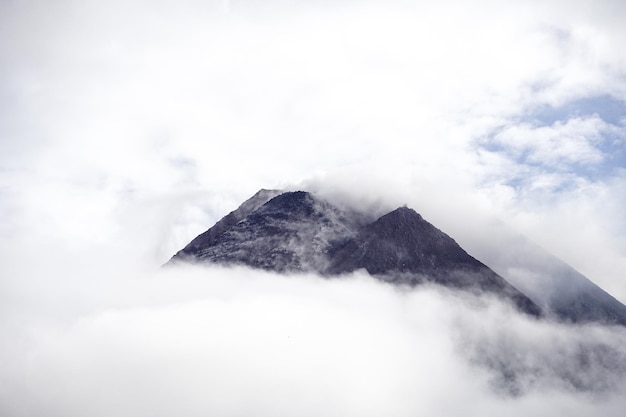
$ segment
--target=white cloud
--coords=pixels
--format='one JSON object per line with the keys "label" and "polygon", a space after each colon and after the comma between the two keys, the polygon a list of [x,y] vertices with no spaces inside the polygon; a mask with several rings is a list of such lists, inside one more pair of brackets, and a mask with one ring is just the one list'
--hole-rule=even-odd
{"label": "white cloud", "polygon": [[[626,98],[623,8],[619,2],[509,2],[505,7],[491,2],[323,2],[183,2],[54,2],[3,2],[0,8],[0,215],[0,248],[6,261],[0,267],[4,332],[16,351],[4,350],[4,359],[20,352],[21,342],[38,355],[37,382],[43,388],[48,378],[63,383],[50,392],[29,388],[24,362],[12,364],[11,372],[27,385],[13,385],[20,404],[49,405],[66,415],[96,406],[100,381],[120,380],[126,363],[151,389],[167,391],[165,379],[151,378],[151,367],[175,379],[188,374],[201,348],[220,348],[193,331],[204,325],[192,318],[202,313],[232,314],[247,302],[215,306],[211,298],[175,297],[177,284],[152,294],[164,304],[152,305],[140,291],[154,281],[133,276],[145,263],[155,267],[260,188],[307,186],[383,210],[407,203],[474,253],[487,257],[501,249],[494,216],[535,240],[625,302],[624,174],[616,166],[607,167],[606,137],[622,130],[588,113],[544,126],[523,122],[546,106],[562,106],[580,99],[609,95],[619,101]],[[342,338],[336,325],[328,335],[319,329],[302,337],[342,341],[355,350],[362,341],[378,367],[400,389],[402,380],[423,388],[425,380],[400,372],[401,363],[383,355],[384,349],[399,349],[398,358],[429,366],[420,358],[408,359],[402,343],[421,351],[414,334],[432,331],[434,346],[424,347],[445,369],[419,404],[398,402],[398,414],[418,410],[443,415],[456,405],[439,401],[447,384],[483,399],[471,413],[499,412],[509,405],[485,392],[483,381],[465,381],[466,363],[447,351],[446,330],[428,328],[426,317],[415,330],[396,316],[385,316],[373,325],[399,347],[371,337],[356,313],[370,314],[339,302],[328,307],[355,328],[355,344]],[[337,395],[337,385],[300,381],[299,387],[326,392],[325,403],[338,414],[394,403],[399,395],[376,381],[361,387],[348,364],[333,361],[339,382],[356,384],[352,396],[379,390],[360,404]],[[548,398],[537,392],[516,400],[520,410],[535,414],[561,408],[589,415],[600,405],[558,390]],[[304,374],[334,370],[297,361],[304,358],[266,335],[257,335],[260,348],[278,347]],[[223,349],[235,349],[243,363],[233,355],[227,365],[264,367],[240,349],[241,338],[224,333]],[[203,400],[193,375],[182,385],[188,389],[190,415]],[[232,328],[252,332],[259,318],[242,314]],[[75,402],[68,392],[84,383],[94,402]],[[111,392],[123,403],[142,408],[145,391],[129,400],[121,390]],[[279,312],[286,312],[299,296],[279,293]],[[384,291],[372,297],[388,306],[404,302]],[[295,310],[314,325],[334,324],[327,315],[312,319],[305,310]],[[613,398],[601,406],[606,415],[617,414],[619,401]],[[481,145],[495,135],[503,152],[490,152]],[[169,346],[159,321],[182,340]],[[262,395],[249,394],[251,403],[270,411]],[[49,323],[45,317],[64,317],[65,331]],[[294,375],[282,367],[274,389]],[[184,389],[171,393],[172,404],[187,399]],[[108,339],[114,344],[111,357],[99,346]],[[287,318],[267,330],[276,332],[289,326]],[[264,373],[259,370],[245,382],[254,386]],[[91,383],[84,382],[81,368],[93,370]],[[144,321],[146,345],[135,339]],[[577,164],[596,170],[593,175],[571,168]],[[312,310],[322,310],[322,297],[312,300]],[[132,346],[135,341],[149,357],[142,359]],[[422,301],[446,304],[438,295]],[[201,375],[220,363],[201,365]],[[227,407],[217,399],[210,407]],[[278,277],[261,282],[273,286]],[[460,386],[448,376],[459,375]],[[170,359],[177,369],[165,368]],[[526,160],[510,158],[525,153]]]}
{"label": "white cloud", "polygon": [[[3,336],[11,336],[1,352],[12,357],[4,368],[2,408],[5,415],[138,415],[205,414],[238,415],[252,411],[259,416],[280,413],[311,415],[388,414],[475,415],[498,411],[513,415],[566,409],[572,415],[586,415],[591,410],[614,416],[624,406],[620,390],[626,369],[611,367],[611,360],[625,356],[623,329],[582,328],[559,326],[517,316],[511,309],[491,301],[464,298],[429,287],[407,293],[360,275],[344,279],[324,280],[314,276],[279,276],[242,269],[204,268],[179,268],[148,274],[117,269],[117,276],[78,267],[69,272],[65,265],[57,264],[58,273],[88,273],[100,287],[97,292],[86,285],[48,295],[52,303],[84,301],[86,309],[70,311],[54,305],[22,318],[25,327],[6,327],[21,308],[15,308],[2,322]],[[494,365],[503,360],[517,371],[517,380],[509,380],[524,394],[516,398],[506,387],[498,370],[485,367],[485,362]],[[587,383],[582,392],[573,388],[567,376]],[[581,363],[579,355],[588,355],[588,363]],[[594,356],[600,346],[604,359]]]}
{"label": "white cloud", "polygon": [[576,117],[563,122],[557,121],[550,126],[534,126],[529,123],[522,123],[506,127],[495,136],[494,143],[502,146],[506,151],[511,153],[514,160],[521,161],[526,163],[546,165],[557,171],[576,169],[576,165],[593,165],[601,163],[606,156],[599,147],[605,137],[613,133],[619,132],[619,128],[605,122],[597,116],[590,117]]}

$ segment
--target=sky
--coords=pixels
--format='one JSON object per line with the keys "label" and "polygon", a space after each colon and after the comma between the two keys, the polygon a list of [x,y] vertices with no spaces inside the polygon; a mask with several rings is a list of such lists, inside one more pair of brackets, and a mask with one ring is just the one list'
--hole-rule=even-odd
{"label": "sky", "polygon": [[[216,268],[163,272],[158,268],[179,249],[261,188],[306,189],[363,206],[387,208],[409,205],[483,261],[497,263],[504,248],[501,228],[522,236],[571,265],[622,302],[626,302],[626,56],[625,5],[619,1],[460,1],[356,0],[180,1],[2,0],[0,6],[0,337],[5,341],[0,349],[0,409],[13,416],[56,415],[248,415],[253,408],[258,414],[371,415],[458,414],[458,404],[473,403],[467,414],[510,412],[616,416],[626,404],[608,388],[601,399],[563,386],[557,365],[542,374],[530,365],[556,363],[550,352],[572,359],[588,337],[624,356],[623,334],[591,326],[575,332],[561,326],[533,323],[494,303],[456,303],[454,296],[433,288],[400,294],[359,274],[343,283],[320,283],[313,277],[286,277]],[[517,396],[497,391],[504,383],[480,365],[486,348],[524,358],[521,364],[542,376],[522,378]],[[598,366],[609,387],[624,377]],[[500,316],[516,324],[509,330]],[[293,331],[295,346],[285,339]]]}

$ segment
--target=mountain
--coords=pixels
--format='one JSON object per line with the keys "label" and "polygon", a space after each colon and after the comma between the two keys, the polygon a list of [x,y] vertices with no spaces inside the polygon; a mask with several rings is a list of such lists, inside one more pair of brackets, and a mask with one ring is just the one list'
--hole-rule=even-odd
{"label": "mountain", "polygon": [[243,265],[279,272],[313,272],[326,276],[336,276],[364,269],[374,277],[394,284],[414,286],[425,282],[429,282],[477,293],[486,292],[508,300],[520,310],[534,316],[542,315],[541,309],[530,299],[485,265],[465,252],[453,239],[426,221],[412,209],[401,207],[377,219],[352,209],[335,206],[307,192],[283,192],[261,190],[214,226],[193,240],[170,260],[169,264],[180,262],[193,262]]}
{"label": "mountain", "polygon": [[502,247],[507,247],[506,251],[494,249],[492,245],[474,248],[491,267],[528,296],[546,311],[565,321],[578,323],[591,322],[602,322],[626,325],[626,308],[623,304],[575,269],[518,234],[501,225],[490,230],[494,240]]}
{"label": "mountain", "polygon": [[450,237],[425,220],[411,208],[401,207],[377,218],[353,208],[335,206],[307,192],[284,192],[276,190],[261,190],[174,255],[168,264],[182,262],[242,265],[279,272],[309,272],[328,277],[346,274],[363,269],[376,278],[393,284],[413,286],[428,282],[476,293],[489,293],[510,301],[520,310],[535,316],[546,314],[562,321],[578,323],[593,322],[626,325],[626,307],[591,281],[568,265],[521,238],[509,237],[499,250],[481,253],[499,274],[469,254]]}
{"label": "mountain", "polygon": [[372,275],[394,283],[416,285],[425,281],[433,282],[449,287],[478,292],[487,292],[497,294],[512,301],[520,310],[540,316],[541,310],[536,304],[488,267],[467,253],[454,240],[425,220],[411,208],[401,207],[362,227],[356,236],[334,244],[330,249],[331,264],[327,272],[334,274],[345,273],[364,268]]}
{"label": "mountain", "polygon": [[212,227],[192,240],[182,251],[175,255],[175,258],[180,260],[186,257],[193,258],[197,258],[203,249],[212,246],[216,239],[222,234],[237,224],[268,201],[281,193],[281,191],[261,189],[252,197],[243,203],[240,207],[223,218]]}
{"label": "mountain", "polygon": [[171,261],[213,262],[225,264],[241,264],[263,269],[284,272],[316,272],[324,274],[328,268],[330,260],[326,252],[331,244],[353,236],[367,221],[362,214],[346,210],[341,210],[305,192],[292,192],[284,193],[275,191],[261,190],[214,226],[193,240],[173,257]]}

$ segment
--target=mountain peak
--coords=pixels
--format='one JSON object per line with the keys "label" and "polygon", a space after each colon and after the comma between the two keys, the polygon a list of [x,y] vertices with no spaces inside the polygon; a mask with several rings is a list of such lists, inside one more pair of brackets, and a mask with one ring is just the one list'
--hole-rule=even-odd
{"label": "mountain peak", "polygon": [[486,266],[467,254],[454,240],[425,220],[414,210],[405,206],[397,208],[373,221],[357,210],[337,207],[305,191],[280,192],[272,190],[262,190],[210,229],[199,236],[172,258],[172,262],[185,261],[238,264],[280,272],[315,272],[325,276],[333,276],[352,272],[363,268],[373,276],[385,281],[412,286],[426,281],[474,292],[489,292],[499,294],[525,312],[537,316],[542,312],[534,303]]}
{"label": "mountain peak", "polygon": [[292,216],[303,215],[307,216],[313,214],[314,210],[314,198],[310,193],[302,191],[295,191],[291,192],[285,192],[278,195],[269,200],[263,208],[263,213],[267,213],[271,211],[276,212],[282,212]]}
{"label": "mountain peak", "polygon": [[406,206],[401,206],[390,212],[384,215],[379,218],[380,221],[394,222],[398,222],[402,224],[417,224],[424,221],[421,215],[414,210]]}
{"label": "mountain peak", "polygon": [[421,215],[412,209],[407,207],[399,207],[377,219],[373,225],[375,224],[377,228],[397,231],[400,230],[405,233],[409,230],[416,230],[424,227],[427,222],[423,219]]}
{"label": "mountain peak", "polygon": [[335,206],[306,191],[286,192],[262,189],[206,231],[195,238],[167,263],[198,262],[245,265],[280,272],[314,272],[327,277],[348,273],[364,268],[374,277],[394,284],[415,286],[425,281],[478,293],[486,292],[498,295],[510,301],[522,311],[537,316],[542,314],[537,302],[550,314],[562,320],[577,322],[605,322],[626,325],[626,307],[581,274],[547,254],[536,258],[539,265],[549,265],[541,273],[546,275],[541,284],[521,292],[487,266],[470,255],[449,236],[424,219],[420,214],[404,205],[374,220],[359,210]]}

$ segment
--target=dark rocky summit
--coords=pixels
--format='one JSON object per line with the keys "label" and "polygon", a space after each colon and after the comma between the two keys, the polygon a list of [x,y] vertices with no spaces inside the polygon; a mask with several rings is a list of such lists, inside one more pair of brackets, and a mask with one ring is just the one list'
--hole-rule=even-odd
{"label": "dark rocky summit", "polygon": [[626,325],[626,307],[576,271],[547,254],[535,254],[529,258],[540,260],[540,265],[557,265],[544,271],[545,278],[540,287],[514,286],[487,266],[470,255],[450,237],[425,220],[411,208],[401,207],[378,218],[372,217],[353,209],[335,206],[306,192],[284,192],[273,190],[261,190],[205,232],[194,239],[167,263],[185,262],[242,265],[279,272],[313,272],[327,277],[345,274],[364,269],[374,277],[393,284],[413,286],[427,282],[472,292],[492,294],[509,301],[520,310],[533,316],[550,315],[560,320],[579,323],[596,322]]}
{"label": "dark rocky summit", "polygon": [[468,254],[450,237],[423,219],[417,212],[405,207],[399,208],[377,219],[345,208],[338,208],[303,191],[281,193],[274,191],[262,190],[211,228],[193,240],[169,261],[204,262],[243,265],[280,272],[315,272],[325,276],[335,276],[363,269],[375,277],[395,284],[412,286],[425,282],[430,282],[477,293],[486,292],[508,299],[520,310],[534,316],[542,315],[541,308],[486,266]]}
{"label": "dark rocky summit", "polygon": [[534,315],[541,315],[541,309],[527,297],[485,265],[471,256],[450,237],[423,219],[420,215],[410,208],[402,207],[391,212],[363,227],[355,237],[335,245],[331,250],[331,264],[328,272],[335,274],[350,272],[364,267],[370,274],[394,283],[415,285],[427,281],[455,288],[478,292],[486,292],[502,296],[512,301],[521,310]]}

